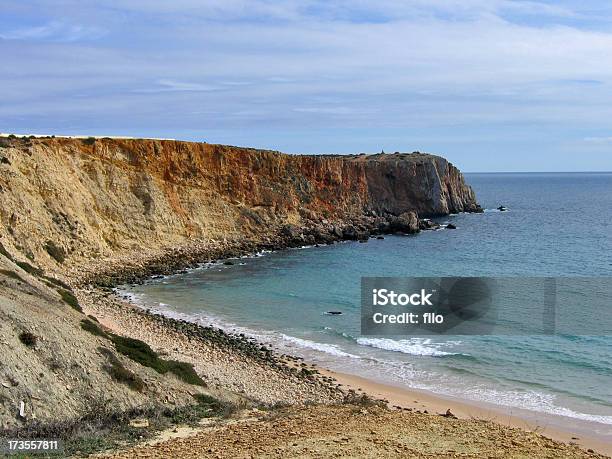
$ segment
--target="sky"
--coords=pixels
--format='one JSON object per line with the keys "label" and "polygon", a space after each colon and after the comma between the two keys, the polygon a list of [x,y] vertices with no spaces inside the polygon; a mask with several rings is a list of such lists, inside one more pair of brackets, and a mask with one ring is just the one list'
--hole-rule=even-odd
{"label": "sky", "polygon": [[431,152],[444,156],[465,171],[612,171],[612,3],[608,0],[301,0],[105,0],[2,0],[0,7],[0,132],[78,135],[116,135],[172,138],[266,148],[290,153]]}

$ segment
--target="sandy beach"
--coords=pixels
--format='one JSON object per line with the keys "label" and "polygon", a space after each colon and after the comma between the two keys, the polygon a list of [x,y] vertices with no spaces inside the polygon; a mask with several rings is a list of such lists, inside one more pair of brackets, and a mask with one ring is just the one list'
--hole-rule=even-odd
{"label": "sandy beach", "polygon": [[526,431],[538,433],[549,438],[570,444],[576,444],[585,449],[591,449],[605,455],[612,455],[612,444],[583,430],[571,430],[562,428],[571,425],[571,420],[563,419],[559,417],[535,412],[497,405],[470,402],[450,397],[444,397],[423,391],[392,386],[349,374],[320,369],[322,373],[326,374],[334,378],[346,388],[365,393],[373,397],[388,400],[389,407],[399,407],[416,412],[423,412],[431,414],[443,414],[450,410],[458,419],[476,419],[492,421],[504,426],[519,428]]}
{"label": "sandy beach", "polygon": [[[175,329],[170,318],[167,323],[134,305],[116,297],[103,294],[95,289],[81,291],[84,306],[87,312],[97,317],[101,324],[113,331],[146,341],[161,354],[193,363],[197,371],[209,381],[212,391],[235,391],[250,401],[275,406],[292,405],[292,417],[300,406],[318,404],[335,406],[343,401],[348,393],[358,399],[360,395],[365,394],[374,399],[384,400],[392,413],[429,420],[441,418],[461,423],[485,422],[487,426],[498,426],[511,429],[507,432],[523,432],[531,434],[538,438],[547,438],[571,448],[578,448],[591,454],[598,453],[608,456],[612,454],[612,445],[585,432],[564,430],[552,422],[554,417],[496,406],[474,403],[401,387],[392,386],[356,376],[324,369],[304,361],[286,356],[275,355],[269,362],[255,362],[250,358],[234,351],[231,346],[216,346]],[[314,373],[307,378],[296,376],[303,367]],[[187,436],[199,436],[200,430],[189,429]],[[133,451],[121,457],[139,457]],[[169,435],[170,442],[185,441]],[[472,435],[468,429],[463,435],[468,438]],[[287,368],[293,368],[295,372],[286,372]],[[160,448],[157,442],[150,448]]]}

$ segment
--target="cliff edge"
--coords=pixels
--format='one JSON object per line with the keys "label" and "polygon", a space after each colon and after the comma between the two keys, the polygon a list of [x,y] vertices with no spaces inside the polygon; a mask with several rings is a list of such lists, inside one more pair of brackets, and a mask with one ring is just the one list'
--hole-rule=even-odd
{"label": "cliff edge", "polygon": [[306,243],[323,242],[340,238],[349,239],[404,226],[405,233],[417,231],[416,218],[480,210],[473,192],[458,169],[441,157],[419,153],[411,154],[328,156],[289,155],[277,152],[191,142],[135,139],[2,138],[0,142],[0,241],[8,251],[42,267],[62,272],[75,267],[94,260],[122,257],[127,253],[143,254],[172,249],[199,241],[250,240],[274,246],[280,237]]}

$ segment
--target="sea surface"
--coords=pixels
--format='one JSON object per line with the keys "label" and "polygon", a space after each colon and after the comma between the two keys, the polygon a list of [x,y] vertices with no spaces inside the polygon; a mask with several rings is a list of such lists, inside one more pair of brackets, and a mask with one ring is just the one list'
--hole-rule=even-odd
{"label": "sea surface", "polygon": [[[362,276],[602,276],[612,276],[612,173],[495,173],[466,175],[485,211],[481,214],[459,214],[440,219],[440,223],[452,222],[458,229],[423,232],[412,236],[386,236],[384,240],[371,239],[367,244],[347,243],[259,254],[235,260],[235,265],[208,264],[184,274],[171,276],[122,289],[142,305],[159,312],[253,336],[283,352],[300,355],[325,367],[392,384],[454,397],[566,417],[569,421],[588,421],[600,435],[612,435],[612,330],[593,336],[564,335],[559,336],[525,335],[400,338],[365,337],[360,335],[360,280]],[[590,314],[611,317],[612,304],[600,302]],[[495,210],[499,205],[507,206],[507,213]],[[342,315],[326,315],[326,311],[342,311]]]}

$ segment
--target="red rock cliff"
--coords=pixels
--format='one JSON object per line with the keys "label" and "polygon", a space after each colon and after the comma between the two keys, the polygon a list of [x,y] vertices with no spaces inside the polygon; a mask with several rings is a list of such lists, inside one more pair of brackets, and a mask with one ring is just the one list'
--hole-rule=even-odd
{"label": "red rock cliff", "polygon": [[297,227],[343,223],[364,216],[399,215],[413,210],[422,217],[479,209],[473,192],[457,169],[441,157],[421,154],[405,154],[362,156],[301,156],[244,148],[188,142],[147,140],[42,138],[38,139],[5,139],[0,139],[0,234],[3,245],[43,265],[57,263],[49,254],[49,241],[75,261],[115,255],[122,252],[178,247],[189,241],[258,236],[274,233],[287,224]]}

